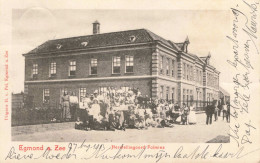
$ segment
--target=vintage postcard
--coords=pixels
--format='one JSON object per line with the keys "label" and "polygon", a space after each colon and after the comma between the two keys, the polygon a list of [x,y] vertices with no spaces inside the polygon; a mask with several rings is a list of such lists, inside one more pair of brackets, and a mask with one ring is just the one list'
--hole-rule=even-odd
{"label": "vintage postcard", "polygon": [[66,1],[54,0],[27,0],[23,1],[13,0],[7,1],[1,0],[0,57],[1,72],[0,109],[0,162],[156,162],[260,162],[260,101],[260,69],[259,14],[260,0],[219,0],[205,1],[200,0],[190,1],[154,1],[70,0]]}

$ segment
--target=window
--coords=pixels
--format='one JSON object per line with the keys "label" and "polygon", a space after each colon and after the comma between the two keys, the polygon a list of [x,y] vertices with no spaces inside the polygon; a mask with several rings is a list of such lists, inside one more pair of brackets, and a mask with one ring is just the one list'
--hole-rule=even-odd
{"label": "window", "polygon": [[190,66],[190,80],[193,80],[193,66]]}
{"label": "window", "polygon": [[32,74],[33,76],[31,77],[36,78],[38,74],[38,64],[33,64]]}
{"label": "window", "polygon": [[128,56],[125,56],[125,60],[126,70],[125,68],[126,73],[132,73],[133,72],[134,60],[133,62],[134,58],[133,56],[126,55]]}
{"label": "window", "polygon": [[99,91],[98,89],[99,93],[99,94],[106,95],[109,93],[109,87],[99,87]]}
{"label": "window", "polygon": [[166,99],[168,102],[169,98],[169,87],[167,87],[166,90]]}
{"label": "window", "polygon": [[160,94],[160,98],[163,99],[163,86],[161,86]]}
{"label": "window", "polygon": [[91,58],[91,61],[90,68],[91,66],[90,71],[91,76],[92,75],[96,75],[97,73],[97,59],[95,58]]}
{"label": "window", "polygon": [[187,102],[186,105],[187,103],[187,107],[189,103],[189,91],[188,89],[186,95],[187,93],[187,100],[186,98]]}
{"label": "window", "polygon": [[184,88],[183,91],[183,104],[185,101],[185,96],[186,98],[185,93],[186,92]]}
{"label": "window", "polygon": [[117,74],[120,73],[120,57],[118,56],[114,56],[113,59],[113,71],[112,69],[113,74]]}
{"label": "window", "polygon": [[200,73],[200,83],[203,84],[203,75],[201,70]]}
{"label": "window", "polygon": [[190,67],[188,64],[186,70],[187,71],[186,74],[186,79],[189,80]]}
{"label": "window", "polygon": [[172,60],[172,71],[171,69],[172,73],[172,77],[174,77],[175,73],[174,75],[175,67],[175,62],[176,61]]}
{"label": "window", "polygon": [[186,77],[186,65],[187,64],[183,63],[183,79],[187,78]]}
{"label": "window", "polygon": [[76,61],[70,61],[69,70],[69,76],[75,76],[76,74]]}
{"label": "window", "polygon": [[80,102],[83,102],[84,96],[85,98],[87,91],[86,93],[86,88],[80,88],[79,93],[80,98]]}
{"label": "window", "polygon": [[133,42],[137,39],[136,38],[135,36],[130,36],[130,41]]}
{"label": "window", "polygon": [[160,74],[163,74],[163,56],[160,56],[159,61]]}
{"label": "window", "polygon": [[199,72],[197,68],[196,73],[196,80],[198,84],[199,82]]}
{"label": "window", "polygon": [[169,59],[167,57],[166,62],[166,74],[169,75]]}
{"label": "window", "polygon": [[194,99],[193,98],[193,92],[194,91],[190,90],[190,100],[192,103]]}
{"label": "window", "polygon": [[82,42],[81,45],[85,47],[88,45],[88,42]]}
{"label": "window", "polygon": [[50,67],[50,77],[53,76],[57,75],[56,74],[56,62],[51,62]]}
{"label": "window", "polygon": [[43,102],[45,103],[49,103],[50,97],[50,93],[49,89],[44,89],[43,92]]}
{"label": "window", "polygon": [[172,88],[172,102],[174,102],[175,94],[175,88]]}

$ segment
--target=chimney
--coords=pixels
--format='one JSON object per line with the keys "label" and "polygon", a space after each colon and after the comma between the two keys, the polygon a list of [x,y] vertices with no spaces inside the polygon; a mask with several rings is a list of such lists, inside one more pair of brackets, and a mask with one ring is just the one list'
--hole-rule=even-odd
{"label": "chimney", "polygon": [[96,34],[100,34],[100,23],[96,20],[93,24],[93,34],[95,35]]}
{"label": "chimney", "polygon": [[188,51],[188,44],[190,43],[189,40],[188,35],[186,39],[184,42],[183,50],[187,53]]}

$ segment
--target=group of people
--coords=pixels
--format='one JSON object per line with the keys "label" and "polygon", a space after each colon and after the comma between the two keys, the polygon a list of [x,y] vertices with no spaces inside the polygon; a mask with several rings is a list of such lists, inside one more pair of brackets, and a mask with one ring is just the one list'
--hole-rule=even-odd
{"label": "group of people", "polygon": [[212,118],[214,114],[214,120],[217,121],[218,121],[218,117],[220,117],[222,112],[223,121],[224,120],[226,119],[227,122],[230,122],[230,105],[228,101],[223,100],[223,102],[220,100],[214,100],[212,104],[213,105],[208,105],[206,108],[205,112],[207,116],[206,121],[207,126],[208,124],[212,124]]}
{"label": "group of people", "polygon": [[66,92],[62,98],[63,114],[64,120],[76,120],[75,125],[75,129],[90,130],[124,130],[127,128],[146,129],[149,127],[157,127],[161,128],[166,127],[174,127],[174,123],[179,123],[185,125],[192,124],[196,124],[196,119],[194,103],[189,106],[183,103],[181,108],[177,103],[175,103],[171,100],[153,100],[146,95],[144,97],[141,93],[139,89],[130,89],[126,91],[121,89],[110,88],[104,92],[100,91],[95,91],[91,94],[86,93],[85,97],[81,97],[80,103],[76,96],[74,92],[69,96]]}

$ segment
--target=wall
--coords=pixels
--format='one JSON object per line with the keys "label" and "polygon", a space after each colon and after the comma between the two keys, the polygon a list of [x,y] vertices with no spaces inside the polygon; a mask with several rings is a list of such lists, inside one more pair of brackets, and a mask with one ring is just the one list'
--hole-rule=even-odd
{"label": "wall", "polygon": [[[76,68],[76,76],[73,78],[82,78],[93,77],[90,73],[90,62],[91,56],[98,59],[97,75],[94,75],[94,77],[103,77],[115,76],[132,75],[136,76],[143,75],[151,75],[151,65],[152,53],[151,49],[139,49],[135,50],[124,50],[118,51],[87,54],[83,55],[71,56],[63,57],[31,59],[25,58],[25,81],[31,80],[32,67],[33,63],[38,63],[38,76],[37,80],[49,80],[49,64],[53,61],[57,62],[56,63],[57,70],[55,79],[68,79],[69,61],[72,60],[76,60],[77,67]],[[134,73],[126,74],[125,71],[125,55],[134,55]],[[112,56],[121,56],[121,65],[120,70],[121,70],[119,75],[112,74]]]}

